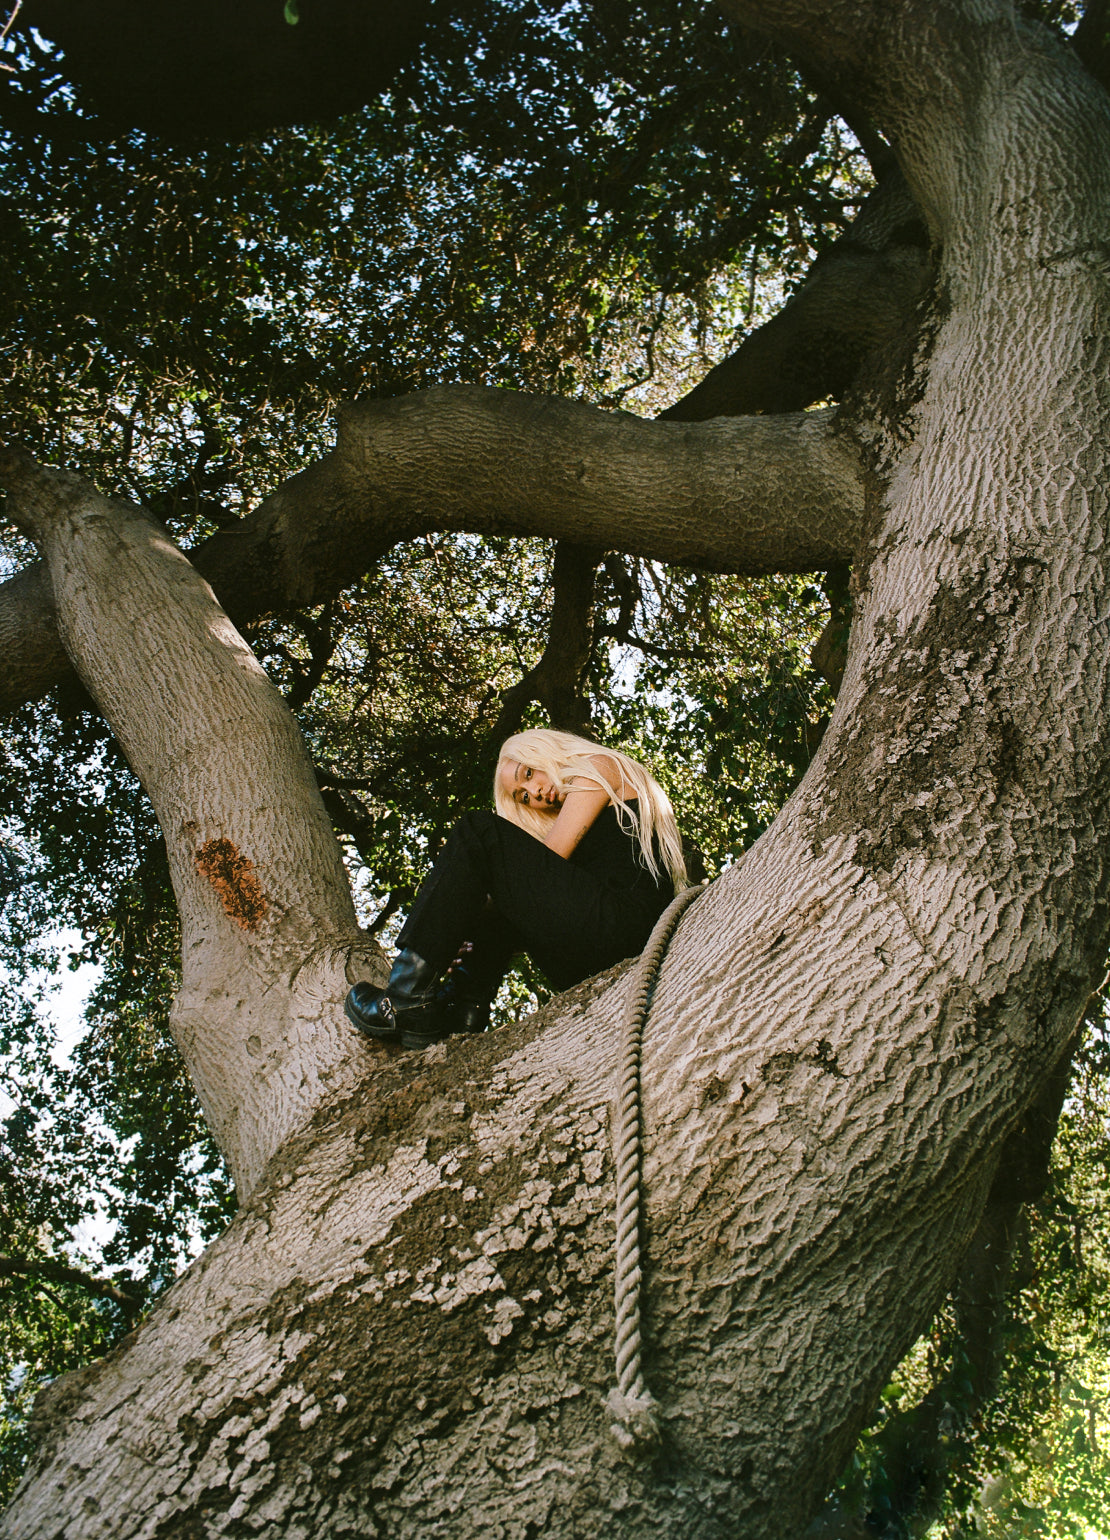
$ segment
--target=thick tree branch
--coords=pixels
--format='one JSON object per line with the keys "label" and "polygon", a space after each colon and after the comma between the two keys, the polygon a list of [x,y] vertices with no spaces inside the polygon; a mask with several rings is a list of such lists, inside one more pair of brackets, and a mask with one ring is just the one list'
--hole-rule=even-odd
{"label": "thick tree branch", "polygon": [[514,686],[505,692],[501,709],[490,734],[491,743],[498,744],[518,729],[526,707],[535,699],[543,706],[553,727],[582,734],[589,726],[589,701],[581,693],[583,675],[589,660],[593,634],[593,601],[596,570],[601,552],[560,540],[556,547],[553,575],[554,596],[546,645],[538,663]]}
{"label": "thick tree branch", "polygon": [[70,664],[58,630],[48,576],[44,564],[36,563],[21,570],[0,586],[0,657],[4,659],[0,679],[0,698],[9,712],[29,700],[38,698],[55,683],[70,674]]}
{"label": "thick tree branch", "polygon": [[888,0],[842,0],[835,3],[825,0],[718,0],[719,8],[733,21],[780,39],[804,58],[815,57],[823,80],[843,88],[846,81],[858,77],[869,59],[873,60],[875,43],[884,10],[889,14],[896,9]]}
{"label": "thick tree branch", "polygon": [[[259,508],[249,538],[272,552],[272,602],[315,602],[357,575],[388,545],[431,529],[519,535],[534,534],[724,570],[751,572],[817,570],[851,554],[862,530],[862,476],[856,445],[837,426],[831,411],[691,426],[653,422],[554,398],[472,387],[448,387],[383,402],[354,403],[340,410],[336,452],[281,488]],[[222,595],[230,569],[242,571],[235,532],[215,536],[195,562]]]}
{"label": "thick tree branch", "polygon": [[[252,779],[273,827],[263,832],[257,808],[250,812],[254,844],[272,836],[265,901],[256,921],[237,916],[237,930],[250,937],[272,930],[292,931],[294,948],[322,929],[351,924],[350,898],[303,744],[274,687],[220,611],[208,587],[154,521],[132,505],[105,499],[77,477],[42,469],[22,455],[7,454],[0,466],[9,493],[8,512],[45,550],[55,602],[69,601],[63,620],[64,641],[83,682],[100,705],[153,802],[164,831],[178,899],[187,925],[227,919],[229,895],[197,868],[197,849],[208,835],[229,835],[228,808],[216,808],[212,789],[235,779],[234,757],[254,758],[255,750],[245,739],[255,721],[271,744],[266,766],[252,765]],[[322,911],[305,912],[300,869],[306,851],[283,850],[294,811],[314,829],[310,839],[331,855],[332,885],[324,890]],[[145,641],[148,666],[138,672],[128,665],[135,648]],[[169,687],[188,679],[188,709]],[[300,768],[299,787],[282,753]],[[175,607],[182,613],[175,624],[163,611]],[[269,789],[259,783],[259,774],[276,780]]]}
{"label": "thick tree branch", "polygon": [[[336,450],[280,487],[234,529],[218,533],[188,555],[236,624],[332,598],[396,542],[434,529],[545,536],[682,563],[747,573],[822,570],[838,561],[852,560],[863,529],[863,481],[857,448],[829,411],[699,424],[657,423],[557,399],[475,387],[440,388],[391,401],[356,403],[340,411]],[[0,636],[11,638],[9,671],[0,682],[0,709],[10,710],[57,681],[58,648],[43,645],[51,621],[42,580],[24,574],[0,590]],[[14,632],[18,620],[34,638],[34,651],[23,648]]]}
{"label": "thick tree branch", "polygon": [[848,231],[816,261],[802,286],[770,321],[752,333],[737,351],[714,368],[691,392],[661,414],[662,419],[690,421],[743,413],[799,411],[821,399],[841,398],[869,357],[904,351],[904,341],[931,276],[927,234],[902,176],[894,170],[875,190]]}
{"label": "thick tree branch", "polygon": [[[27,457],[8,451],[0,461],[10,514],[43,548],[67,652],[151,799],[162,829],[182,925],[182,985],[170,1023],[209,1122],[242,1191],[250,1188],[276,1145],[310,1113],[328,1083],[358,1070],[351,1033],[336,1019],[331,998],[358,932],[345,871],[300,732],[275,688],[220,608],[208,586],[156,523],[132,505],[103,498],[78,478],[38,467]],[[228,1019],[225,1002],[230,993],[242,1003]]]}

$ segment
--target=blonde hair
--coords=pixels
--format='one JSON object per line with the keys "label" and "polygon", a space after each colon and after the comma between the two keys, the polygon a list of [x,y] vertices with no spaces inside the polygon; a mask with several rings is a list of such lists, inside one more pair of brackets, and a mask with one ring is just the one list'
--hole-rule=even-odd
{"label": "blonde hair", "polygon": [[[618,750],[608,749],[569,732],[543,728],[527,730],[510,738],[501,746],[494,781],[494,799],[496,811],[542,841],[551,828],[551,814],[517,803],[502,782],[502,768],[506,762],[530,766],[548,776],[560,794],[566,793],[572,780],[589,780],[606,792],[622,826],[631,830],[638,844],[642,862],[655,878],[662,876],[655,845],[677,892],[687,884],[686,868],[672,806],[665,791],[645,767]],[[596,761],[613,761],[620,769],[614,785]],[[632,786],[627,801],[619,790]]]}

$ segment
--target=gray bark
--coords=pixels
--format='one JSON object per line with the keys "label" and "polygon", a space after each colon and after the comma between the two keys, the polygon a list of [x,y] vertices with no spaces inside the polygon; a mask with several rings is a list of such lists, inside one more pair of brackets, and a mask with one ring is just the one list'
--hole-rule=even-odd
{"label": "gray bark", "polygon": [[[438,529],[504,534],[534,534],[721,570],[752,572],[819,569],[852,557],[862,534],[863,494],[856,448],[829,412],[686,425],[653,423],[576,403],[476,387],[441,388],[394,401],[355,403],[340,413],[336,451],[282,485],[234,529],[217,534],[189,555],[236,623],[330,599],[398,541]],[[0,687],[0,710],[9,710],[57,682],[59,648],[44,643],[54,626],[47,587],[30,574],[0,587],[0,636],[10,648]]]}
{"label": "gray bark", "polygon": [[0,654],[4,659],[3,671],[0,675],[0,697],[7,712],[41,695],[69,671],[69,661],[57,627],[48,577],[42,564],[34,564],[19,572],[0,586]]}
{"label": "gray bark", "polygon": [[[941,1299],[979,1222],[1004,1143],[1068,1041],[1101,970],[1107,944],[1108,704],[1106,213],[1110,206],[1110,120],[1104,95],[1065,53],[998,0],[749,3],[730,8],[817,49],[890,136],[941,254],[934,326],[897,392],[859,409],[858,432],[871,451],[871,538],[860,556],[851,652],[836,711],[807,778],[766,837],[687,914],[658,982],[644,1053],[650,1383],[661,1403],[663,1442],[655,1460],[627,1459],[609,1436],[611,1183],[606,1124],[621,981],[603,978],[510,1032],[441,1048],[417,1062],[366,1051],[366,1074],[278,1148],[235,1224],[108,1362],[61,1386],[43,1409],[44,1450],[0,1528],[5,1537],[442,1535],[791,1536],[815,1512],[884,1379]],[[550,493],[565,509],[602,508],[617,492],[576,476],[558,413],[539,406],[530,464],[495,463],[507,507]],[[456,501],[414,487],[401,509],[449,519]],[[763,476],[758,497],[790,502],[790,466]],[[442,440],[411,463],[440,488]],[[529,479],[544,459],[545,422],[555,436],[545,481]],[[752,527],[774,527],[751,502]],[[698,529],[680,518],[679,547]]]}
{"label": "gray bark", "polygon": [[243,1196],[252,1189],[271,1153],[311,1114],[320,1099],[357,1076],[359,1060],[346,1025],[335,1017],[334,1000],[351,969],[383,966],[379,950],[361,945],[341,858],[299,731],[273,686],[198,574],[155,521],[134,506],[102,498],[83,482],[9,454],[0,463],[9,494],[8,512],[43,548],[66,650],[149,795],[163,831],[182,928],[182,982],[170,1023],[208,1122]]}

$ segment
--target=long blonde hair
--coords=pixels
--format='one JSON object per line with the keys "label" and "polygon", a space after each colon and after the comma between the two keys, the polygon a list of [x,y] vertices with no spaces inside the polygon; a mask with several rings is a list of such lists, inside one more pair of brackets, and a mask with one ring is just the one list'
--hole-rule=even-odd
{"label": "long blonde hair", "polygon": [[[589,781],[607,792],[621,825],[633,831],[644,865],[656,879],[662,875],[655,851],[656,842],[662,862],[677,891],[687,885],[686,868],[672,806],[665,791],[645,767],[618,750],[605,748],[569,732],[544,728],[527,730],[510,738],[501,746],[494,781],[494,799],[496,811],[542,841],[551,827],[551,814],[517,803],[502,782],[502,766],[507,762],[529,766],[546,774],[562,796],[573,779]],[[597,759],[615,761],[620,771],[615,786],[597,764]],[[619,791],[630,786],[634,789],[623,798]]]}

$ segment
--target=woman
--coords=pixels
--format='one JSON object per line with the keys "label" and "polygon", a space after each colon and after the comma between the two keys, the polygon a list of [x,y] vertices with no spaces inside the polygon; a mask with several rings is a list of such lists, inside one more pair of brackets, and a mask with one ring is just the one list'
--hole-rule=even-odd
{"label": "woman", "polygon": [[494,783],[495,812],[468,813],[454,828],[435,867],[422,886],[398,939],[399,950],[385,991],[359,983],[347,995],[345,1013],[362,1032],[378,1039],[420,1049],[454,1032],[483,1031],[488,1024],[490,1003],[514,953],[527,950],[559,991],[643,949],[656,920],[686,878],[680,839],[668,797],[648,771],[629,757],[566,732],[536,728],[511,737],[501,748]]}

